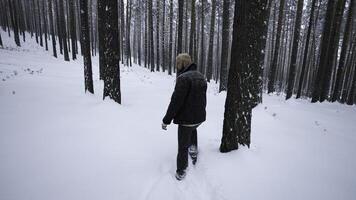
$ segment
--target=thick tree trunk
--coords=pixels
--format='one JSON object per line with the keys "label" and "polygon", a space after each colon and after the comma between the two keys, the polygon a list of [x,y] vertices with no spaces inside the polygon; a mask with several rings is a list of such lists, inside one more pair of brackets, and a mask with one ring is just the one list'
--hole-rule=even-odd
{"label": "thick tree trunk", "polygon": [[120,76],[120,72],[119,57],[120,53],[119,49],[120,44],[118,38],[118,1],[110,1],[98,0],[103,1],[105,10],[105,14],[106,18],[105,23],[105,55],[106,65],[104,73],[104,93],[103,97],[108,96],[116,102],[121,104]]}
{"label": "thick tree trunk", "polygon": [[61,31],[60,35],[62,36],[63,47],[64,59],[65,61],[69,61],[68,47],[67,44],[67,33],[65,21],[65,16],[63,2],[65,0],[59,0],[59,9],[60,15],[59,13],[60,21]]}
{"label": "thick tree trunk", "polygon": [[83,53],[84,67],[84,72],[85,88],[85,92],[88,91],[91,93],[94,93],[93,83],[92,74],[92,67],[90,49],[89,27],[88,14],[88,0],[80,0],[80,5],[81,13],[80,11],[81,25],[81,48]]}
{"label": "thick tree trunk", "polygon": [[255,90],[260,87],[260,73],[262,69],[262,65],[264,54],[263,52],[267,27],[265,21],[267,18],[267,0],[252,0],[248,1],[240,0],[235,0],[235,10],[233,30],[233,36],[231,54],[231,65],[229,71],[227,95],[225,105],[223,128],[223,135],[220,148],[220,152],[228,152],[238,148],[238,144],[250,146],[250,141],[252,109],[256,104],[255,97],[258,96],[259,90]]}

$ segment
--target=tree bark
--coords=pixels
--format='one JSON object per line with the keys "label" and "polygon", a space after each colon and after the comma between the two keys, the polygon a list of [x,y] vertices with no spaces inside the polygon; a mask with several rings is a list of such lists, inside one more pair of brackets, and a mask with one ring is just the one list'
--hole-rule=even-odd
{"label": "tree bark", "polygon": [[85,90],[85,92],[88,91],[91,93],[94,93],[93,83],[92,74],[92,65],[91,61],[90,44],[89,31],[88,10],[88,0],[80,0],[80,5],[81,13],[80,11],[81,25],[81,48],[83,53],[84,69]]}
{"label": "tree bark", "polygon": [[227,95],[225,105],[223,128],[223,134],[220,147],[220,152],[228,152],[238,148],[238,144],[250,146],[250,141],[252,109],[256,104],[254,97],[258,95],[258,89],[261,81],[259,77],[262,69],[262,65],[264,54],[263,52],[267,27],[265,21],[267,18],[267,0],[252,0],[248,1],[240,0],[235,0],[235,9],[231,55],[231,65],[229,71]]}

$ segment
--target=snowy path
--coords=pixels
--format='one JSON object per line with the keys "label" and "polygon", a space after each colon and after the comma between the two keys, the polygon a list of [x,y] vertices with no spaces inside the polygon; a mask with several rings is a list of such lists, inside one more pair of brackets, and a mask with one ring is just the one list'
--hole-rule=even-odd
{"label": "snowy path", "polygon": [[177,146],[176,125],[170,125],[168,131],[161,131],[160,124],[174,86],[174,78],[162,73],[151,73],[141,67],[121,68],[123,104],[118,105],[110,100],[102,101],[102,82],[98,80],[97,58],[94,58],[94,75],[95,95],[84,94],[83,75],[81,60],[67,63],[60,58],[56,59],[32,42],[25,43],[23,48],[13,48],[13,43],[3,32],[5,48],[0,50],[0,200],[21,200],[26,199],[49,200],[95,200],[102,199],[147,200],[164,199],[168,200],[207,199],[215,200],[256,199],[356,199],[356,193],[356,134],[356,107],[325,103],[321,104],[311,104],[304,100],[293,100],[285,102],[282,97],[265,96],[264,103],[254,110],[252,144],[250,149],[242,147],[237,151],[226,154],[219,153],[218,149],[220,142],[225,94],[216,94],[216,85],[209,85],[207,120],[198,130],[200,154],[197,166],[189,166],[187,177],[183,182],[177,182],[174,177]]}

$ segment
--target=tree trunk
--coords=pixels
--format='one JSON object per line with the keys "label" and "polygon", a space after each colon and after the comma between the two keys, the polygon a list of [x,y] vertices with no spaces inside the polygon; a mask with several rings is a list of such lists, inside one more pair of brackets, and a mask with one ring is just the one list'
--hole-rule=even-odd
{"label": "tree trunk", "polygon": [[69,61],[68,47],[67,44],[67,33],[65,21],[65,16],[63,2],[65,0],[59,0],[59,5],[60,19],[61,33],[63,45],[64,60],[67,61]]}
{"label": "tree trunk", "polygon": [[227,76],[228,62],[227,64],[228,58],[229,41],[230,25],[230,18],[229,20],[230,12],[229,13],[230,5],[230,0],[224,0],[223,3],[223,19],[222,34],[221,59],[220,79],[219,92],[224,91],[227,89]]}
{"label": "tree trunk", "polygon": [[214,42],[215,26],[216,4],[216,0],[212,0],[212,8],[211,17],[209,41],[208,59],[207,66],[207,71],[206,75],[209,83],[212,78],[213,66],[213,54]]}
{"label": "tree trunk", "polygon": [[72,51],[72,59],[75,60],[76,60],[76,45],[77,41],[76,30],[75,11],[75,2],[74,0],[70,0],[69,2],[70,4],[69,8],[70,16],[71,37]]}
{"label": "tree trunk", "polygon": [[104,93],[103,97],[108,96],[116,102],[121,104],[120,78],[120,72],[119,57],[120,53],[119,49],[118,30],[118,1],[110,1],[98,0],[103,2],[105,10],[105,14],[106,18],[105,23],[105,50],[104,54],[105,54],[106,65],[104,73]]}
{"label": "tree trunk", "polygon": [[170,28],[169,45],[169,50],[168,63],[169,61],[168,66],[169,66],[168,69],[168,74],[171,75],[172,73],[172,62],[173,46],[173,0],[170,0],[170,13],[169,17],[170,23]]}
{"label": "tree trunk", "polygon": [[80,11],[81,25],[81,48],[83,53],[84,71],[85,88],[85,92],[88,91],[91,93],[94,93],[93,83],[92,74],[92,67],[90,49],[89,27],[88,14],[88,0],[80,0],[80,5],[81,13]]}
{"label": "tree trunk", "polygon": [[182,45],[183,29],[182,31],[183,27],[183,14],[184,0],[178,0],[178,29],[177,52],[176,54],[178,55],[178,54],[182,53]]}
{"label": "tree trunk", "polygon": [[56,39],[55,41],[55,38],[54,27],[53,10],[52,1],[54,0],[48,0],[49,6],[49,12],[50,28],[51,36],[53,51],[53,56],[57,58]]}
{"label": "tree trunk", "polygon": [[235,0],[235,9],[231,55],[231,65],[229,71],[227,95],[225,105],[223,128],[223,135],[220,148],[220,152],[228,152],[238,148],[238,144],[247,145],[249,148],[250,142],[252,108],[256,105],[255,98],[250,98],[250,96],[257,96],[260,83],[260,73],[262,69],[262,65],[264,54],[263,52],[267,27],[265,21],[267,18],[267,0],[252,0],[248,1],[240,0]]}
{"label": "tree trunk", "polygon": [[104,78],[104,71],[106,66],[105,55],[104,53],[106,48],[105,45],[105,24],[106,20],[105,3],[103,0],[98,0],[97,16],[98,22],[98,31],[99,49],[99,67],[100,79],[103,80]]}
{"label": "tree trunk", "polygon": [[200,51],[200,59],[198,67],[200,72],[203,72],[201,73],[205,74],[205,70],[204,63],[205,57],[204,50],[205,52],[204,43],[204,32],[205,14],[205,1],[207,0],[201,0],[201,31]]}
{"label": "tree trunk", "polygon": [[151,72],[154,72],[154,48],[153,33],[154,35],[153,28],[153,22],[152,3],[153,0],[148,0],[148,13],[149,29],[149,34],[150,50],[150,56]]}
{"label": "tree trunk", "polygon": [[196,34],[196,23],[195,6],[195,0],[191,0],[191,25],[190,30],[189,47],[189,53],[193,61],[196,59],[196,55],[194,53],[194,45],[197,45],[193,42],[195,42]]}
{"label": "tree trunk", "polygon": [[159,24],[160,18],[160,1],[162,0],[157,0],[156,3],[156,8],[157,6],[156,11],[156,70],[159,71],[160,71],[160,47],[159,36],[160,32],[159,29],[160,28],[159,26],[160,22]]}

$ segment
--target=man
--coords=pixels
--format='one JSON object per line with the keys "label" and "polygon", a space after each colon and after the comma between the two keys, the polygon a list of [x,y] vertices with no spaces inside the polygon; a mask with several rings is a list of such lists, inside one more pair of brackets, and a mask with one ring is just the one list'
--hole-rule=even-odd
{"label": "man", "polygon": [[177,75],[176,83],[174,91],[172,95],[170,103],[165,116],[163,117],[162,129],[166,130],[167,126],[173,121],[176,124],[178,124],[178,146],[177,165],[176,176],[177,180],[181,180],[185,177],[186,173],[185,171],[188,165],[188,152],[191,157],[194,165],[196,163],[198,151],[197,144],[197,127],[206,120],[206,97],[207,83],[204,75],[197,71],[197,67],[191,60],[189,54],[179,54],[176,59]]}

